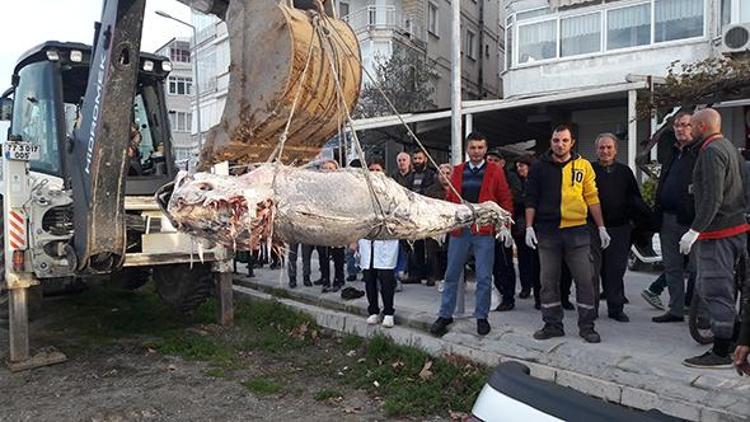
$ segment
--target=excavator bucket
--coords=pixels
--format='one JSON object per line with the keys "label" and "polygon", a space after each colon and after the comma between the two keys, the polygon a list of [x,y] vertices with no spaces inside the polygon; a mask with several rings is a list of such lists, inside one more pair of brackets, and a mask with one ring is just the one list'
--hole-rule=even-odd
{"label": "excavator bucket", "polygon": [[359,96],[361,81],[360,53],[356,35],[346,22],[336,19],[327,1],[231,0],[224,16],[229,34],[231,63],[228,95],[220,123],[209,130],[201,152],[199,168],[204,169],[215,162],[230,161],[241,164],[267,161],[275,151],[289,120],[288,135],[280,159],[286,163],[302,163],[314,158],[328,139],[332,137],[346,121],[345,107],[352,110]]}

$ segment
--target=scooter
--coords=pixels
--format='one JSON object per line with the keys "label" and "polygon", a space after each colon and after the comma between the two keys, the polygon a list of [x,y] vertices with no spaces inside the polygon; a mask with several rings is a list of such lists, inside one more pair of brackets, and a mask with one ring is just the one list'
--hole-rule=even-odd
{"label": "scooter", "polygon": [[643,236],[640,238],[634,238],[632,243],[627,265],[630,271],[637,271],[652,270],[662,265],[662,259],[660,238],[658,232],[648,236]]}

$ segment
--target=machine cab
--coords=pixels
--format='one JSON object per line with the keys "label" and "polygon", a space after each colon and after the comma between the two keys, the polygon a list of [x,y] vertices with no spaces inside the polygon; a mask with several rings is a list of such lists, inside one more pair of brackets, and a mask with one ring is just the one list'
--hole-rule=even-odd
{"label": "machine cab", "polygon": [[[26,52],[17,63],[12,79],[12,88],[5,92],[1,103],[3,114],[11,119],[10,135],[21,137],[23,141],[38,145],[40,150],[39,158],[30,162],[31,171],[49,176],[61,178],[67,188],[69,184],[64,158],[65,149],[70,147],[69,138],[78,124],[88,81],[91,58],[91,47],[83,44],[49,41]],[[130,161],[128,167],[126,189],[128,195],[153,195],[159,187],[174,179],[176,172],[172,154],[170,129],[164,94],[164,81],[171,70],[171,63],[167,58],[147,53],[141,53],[134,103],[128,108],[123,107],[123,112],[129,112],[132,125],[128,155]],[[9,107],[12,96],[12,113]]]}

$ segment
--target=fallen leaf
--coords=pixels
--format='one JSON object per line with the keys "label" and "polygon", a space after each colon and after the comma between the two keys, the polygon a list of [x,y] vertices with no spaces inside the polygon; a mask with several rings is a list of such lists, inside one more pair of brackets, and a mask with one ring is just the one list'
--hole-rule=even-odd
{"label": "fallen leaf", "polygon": [[147,348],[147,353],[152,354],[152,353],[156,353],[156,350],[152,348],[148,347]]}
{"label": "fallen leaf", "polygon": [[449,416],[451,421],[458,421],[462,422],[468,420],[470,416],[466,413],[457,411],[449,411]]}
{"label": "fallen leaf", "polygon": [[381,387],[380,386],[380,384],[376,379],[374,382],[373,380],[373,385],[377,388]]}
{"label": "fallen leaf", "polygon": [[175,371],[177,369],[175,365],[173,364],[169,364],[171,365],[168,365],[167,369],[170,371]]}
{"label": "fallen leaf", "polygon": [[366,361],[366,359],[365,358],[361,358],[356,362],[361,363],[367,362]]}
{"label": "fallen leaf", "polygon": [[289,336],[296,339],[300,340],[304,340],[305,337],[309,329],[309,326],[308,322],[305,322],[296,327],[290,331]]}
{"label": "fallen leaf", "polygon": [[405,365],[402,361],[398,360],[391,364],[391,365],[393,369],[399,370],[399,369],[404,367]]}
{"label": "fallen leaf", "polygon": [[430,370],[433,363],[431,360],[427,360],[419,373],[419,377],[423,380],[427,380],[433,376],[433,374]]}
{"label": "fallen leaf", "polygon": [[356,354],[356,350],[353,349],[346,353],[346,356],[351,357],[355,356]]}

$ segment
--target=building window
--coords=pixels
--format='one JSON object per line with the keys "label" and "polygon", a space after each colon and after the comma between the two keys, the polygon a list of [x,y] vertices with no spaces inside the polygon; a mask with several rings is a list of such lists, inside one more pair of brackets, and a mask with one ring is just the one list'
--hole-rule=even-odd
{"label": "building window", "polygon": [[190,51],[185,49],[177,48],[170,48],[170,60],[173,62],[190,63],[191,59],[190,58]]}
{"label": "building window", "polygon": [[476,40],[476,34],[470,30],[466,30],[465,49],[466,56],[474,60],[476,59],[476,46],[475,48]]}
{"label": "building window", "polygon": [[435,36],[439,36],[439,20],[438,7],[436,4],[429,2],[428,5],[428,31]]}
{"label": "building window", "polygon": [[721,8],[720,12],[721,26],[722,28],[732,22],[732,18],[731,14],[732,4],[733,0],[721,0]]}
{"label": "building window", "polygon": [[505,70],[508,70],[512,68],[513,62],[514,43],[513,36],[513,26],[514,20],[512,15],[506,19],[505,44]]}
{"label": "building window", "polygon": [[538,23],[519,26],[518,29],[518,63],[524,63],[531,62],[539,60],[555,58],[557,46],[557,20],[551,20]]}
{"label": "building window", "polygon": [[169,117],[171,128],[173,132],[190,132],[192,125],[192,113],[188,112],[170,111],[169,113]]}
{"label": "building window", "polygon": [[661,42],[702,36],[704,31],[704,0],[655,0],[654,7],[655,32],[654,37],[654,42]]}
{"label": "building window", "polygon": [[168,90],[169,94],[174,95],[192,95],[192,78],[188,77],[168,76]]}
{"label": "building window", "polygon": [[601,50],[601,13],[590,14],[561,19],[561,57],[598,52]]}
{"label": "building window", "polygon": [[198,83],[199,87],[199,92],[202,93],[209,91],[215,91],[217,86],[217,82],[216,78],[218,74],[216,64],[216,47],[210,47],[205,49],[201,49],[198,54],[198,59],[197,63],[200,76]]}
{"label": "building window", "polygon": [[630,47],[640,46],[649,44],[651,40],[651,4],[644,4],[635,6],[625,7],[607,11],[607,49],[611,50]]}
{"label": "building window", "polygon": [[339,16],[341,17],[345,17],[349,15],[350,13],[350,7],[349,3],[341,2],[339,4]]}

